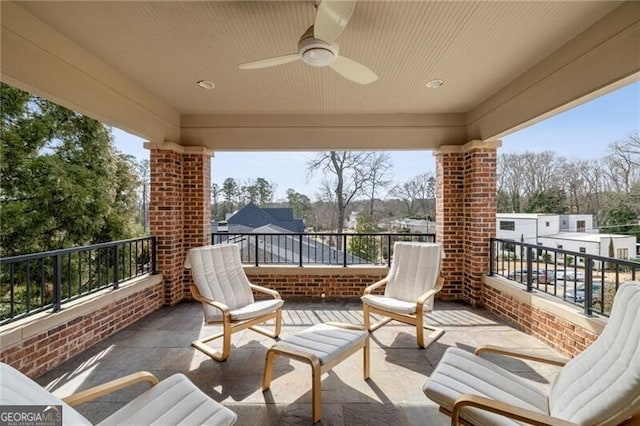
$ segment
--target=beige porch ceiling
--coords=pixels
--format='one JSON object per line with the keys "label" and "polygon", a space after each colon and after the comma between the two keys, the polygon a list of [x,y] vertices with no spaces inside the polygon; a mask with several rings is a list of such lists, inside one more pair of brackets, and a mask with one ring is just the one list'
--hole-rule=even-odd
{"label": "beige porch ceiling", "polygon": [[[365,87],[349,81],[327,68],[313,68],[299,62],[261,70],[238,70],[239,63],[295,52],[298,39],[313,22],[315,10],[312,1],[183,1],[163,2],[141,1],[49,1],[1,2],[2,34],[2,80],[93,116],[155,142],[171,141],[184,145],[202,145],[214,150],[306,149],[351,148],[360,149],[430,149],[445,145],[459,145],[474,139],[487,140],[599,93],[638,78],[640,67],[640,2],[592,1],[358,1],[351,20],[338,41],[341,53],[366,65],[378,74],[379,80]],[[205,91],[195,84],[200,80],[213,80],[217,88]],[[428,89],[424,84],[431,79],[445,80],[441,89]]]}

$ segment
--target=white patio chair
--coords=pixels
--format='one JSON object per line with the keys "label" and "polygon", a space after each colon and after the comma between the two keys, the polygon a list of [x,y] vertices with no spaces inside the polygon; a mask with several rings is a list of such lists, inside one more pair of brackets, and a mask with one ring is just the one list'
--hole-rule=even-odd
{"label": "white patio chair", "polygon": [[204,425],[233,425],[238,417],[234,412],[207,396],[185,376],[181,374],[175,374],[159,382],[155,376],[147,372],[138,372],[80,392],[65,398],[58,398],[25,375],[7,364],[0,363],[0,403],[4,408],[24,406],[42,406],[40,414],[48,416],[54,420],[61,419],[63,425],[92,425],[89,421],[72,407],[76,406],[140,382],[148,382],[152,387],[147,390],[102,421],[98,425]]}
{"label": "white patio chair", "polygon": [[[482,426],[497,425],[514,425],[524,423],[539,425],[602,425],[640,425],[640,281],[620,285],[614,300],[611,315],[605,328],[596,341],[580,354],[569,361],[553,357],[542,357],[522,351],[517,351],[491,347],[479,347],[474,354],[454,347],[448,349],[429,379],[424,385],[423,390],[427,397],[440,405],[440,410],[452,417],[452,425],[467,424]],[[547,393],[535,385],[477,355],[487,352],[563,366]]]}
{"label": "white patio chair", "polygon": [[[192,342],[192,346],[218,361],[224,361],[229,357],[231,346],[231,334],[249,328],[269,337],[277,338],[281,330],[281,309],[283,301],[277,291],[250,283],[244,271],[241,261],[239,246],[234,243],[193,248],[188,251],[184,267],[190,269],[195,285],[189,286],[195,300],[202,302],[205,324],[220,324],[224,327],[222,332]],[[223,337],[222,353],[216,352],[205,343]],[[275,329],[273,333],[257,325],[272,319],[275,320]],[[253,290],[268,295],[272,299],[254,300]]]}
{"label": "white patio chair", "polygon": [[[440,275],[441,260],[443,256],[443,250],[440,243],[396,242],[394,246],[393,260],[387,276],[382,280],[366,288],[362,297],[365,328],[372,332],[393,320],[416,326],[416,337],[418,346],[424,348],[431,344],[443,334],[444,330],[424,324],[424,314],[433,310],[433,298],[443,287],[443,279]],[[372,326],[369,315],[374,313],[386,317]],[[371,293],[385,285],[384,295],[377,295]],[[425,328],[431,331],[425,342],[424,332]]]}

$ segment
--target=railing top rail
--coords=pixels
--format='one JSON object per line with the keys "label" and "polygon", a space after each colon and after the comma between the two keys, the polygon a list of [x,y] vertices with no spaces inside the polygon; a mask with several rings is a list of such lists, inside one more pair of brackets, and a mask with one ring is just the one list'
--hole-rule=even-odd
{"label": "railing top rail", "polygon": [[89,245],[75,247],[63,249],[59,249],[45,252],[35,253],[9,257],[0,258],[0,264],[6,264],[50,257],[62,254],[66,254],[89,250],[93,250],[117,246],[138,241],[152,240],[156,237],[151,236],[147,237],[141,237],[129,239]]}

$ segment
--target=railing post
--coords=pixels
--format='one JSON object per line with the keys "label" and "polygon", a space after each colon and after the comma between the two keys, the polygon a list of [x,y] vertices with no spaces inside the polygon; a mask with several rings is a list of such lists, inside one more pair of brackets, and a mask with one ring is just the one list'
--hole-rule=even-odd
{"label": "railing post", "polygon": [[392,246],[391,241],[391,234],[387,234],[387,265],[390,269],[391,265],[391,250]]}
{"label": "railing post", "polygon": [[342,234],[343,240],[342,248],[343,250],[343,267],[347,267],[347,234]]}
{"label": "railing post", "polygon": [[[585,255],[585,274],[584,297],[584,314],[591,317],[593,313],[592,309],[593,294],[593,260],[589,257]],[[605,265],[602,262],[601,266],[603,269]],[[601,309],[602,312],[605,309]],[[604,270],[601,272],[604,273]],[[577,293],[576,296],[577,299]]]}
{"label": "railing post", "polygon": [[533,290],[533,285],[532,287],[533,279],[533,268],[532,255],[532,251],[531,247],[527,247],[526,250],[526,255],[527,259],[526,262],[527,268],[526,266],[527,272],[527,292],[532,292]]}
{"label": "railing post", "polygon": [[303,265],[303,260],[302,256],[303,246],[302,242],[303,234],[301,233],[298,234],[299,245],[298,243],[299,255],[299,267],[302,267]]}
{"label": "railing post", "polygon": [[497,259],[495,251],[495,240],[492,238],[490,238],[490,257],[489,262],[490,260],[489,269],[489,276],[494,276],[495,272],[494,258],[495,259]]}
{"label": "railing post", "polygon": [[[254,249],[255,259],[255,266],[258,267],[259,265],[258,258],[259,250],[258,243],[259,241],[258,234],[255,234],[254,239],[255,251]],[[266,235],[265,237],[265,242],[266,240]]]}
{"label": "railing post", "polygon": [[151,242],[152,245],[151,250],[152,274],[157,274],[157,237],[153,235]]}
{"label": "railing post", "polygon": [[54,271],[55,277],[53,289],[53,301],[52,305],[53,309],[53,312],[58,312],[61,307],[61,286],[62,276],[61,278],[62,270],[62,260],[60,254],[55,254],[55,262]]}
{"label": "railing post", "polygon": [[118,288],[119,278],[119,252],[118,245],[116,244],[113,251],[114,253],[114,261],[113,263],[114,267],[113,284],[113,288],[116,289]]}

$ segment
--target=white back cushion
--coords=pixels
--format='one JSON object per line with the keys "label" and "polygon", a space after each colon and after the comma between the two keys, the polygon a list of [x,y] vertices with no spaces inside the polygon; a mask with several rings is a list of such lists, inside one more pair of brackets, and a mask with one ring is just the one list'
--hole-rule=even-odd
{"label": "white back cushion", "polygon": [[[441,243],[396,242],[394,246],[393,261],[387,277],[388,281],[385,290],[385,296],[409,302],[416,302],[419,297],[427,291],[435,287],[440,272],[440,268],[443,251]],[[433,297],[424,306],[430,311],[433,307]]]}
{"label": "white back cushion", "polygon": [[[253,293],[241,262],[239,246],[234,243],[193,248],[188,251],[184,267],[191,269],[193,279],[201,294],[206,298],[223,303],[233,310],[254,303]],[[220,310],[204,304],[203,305],[206,322],[220,320]]]}
{"label": "white back cushion", "polygon": [[92,425],[89,421],[78,412],[25,375],[7,364],[0,363],[0,405],[62,405],[62,421],[64,425]]}
{"label": "white back cushion", "polygon": [[550,390],[549,399],[550,415],[580,424],[599,425],[616,425],[633,414],[640,413],[640,281],[621,285],[615,297],[611,315],[604,330],[597,340],[583,352],[568,363],[556,378]]}

